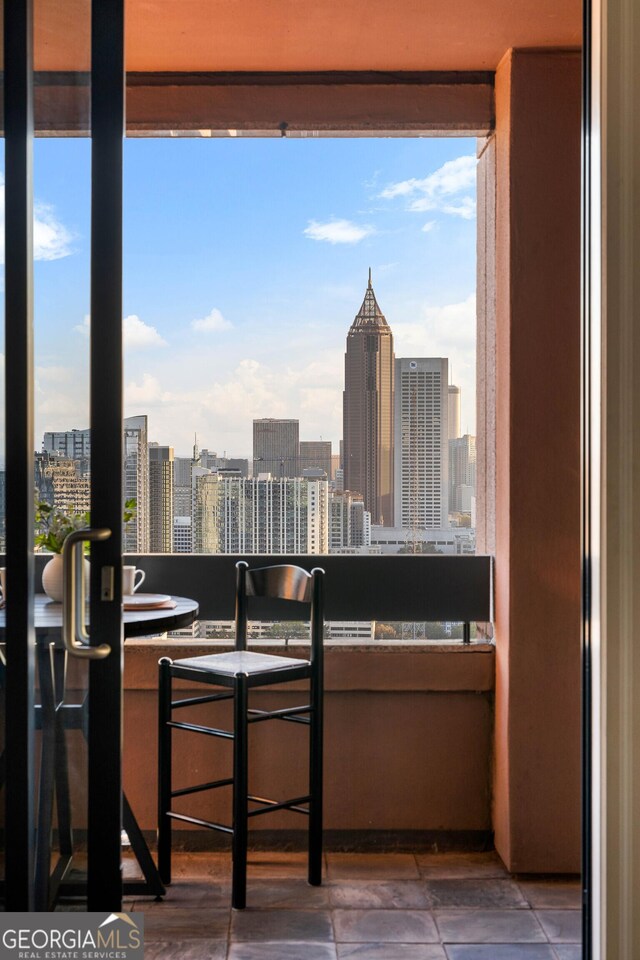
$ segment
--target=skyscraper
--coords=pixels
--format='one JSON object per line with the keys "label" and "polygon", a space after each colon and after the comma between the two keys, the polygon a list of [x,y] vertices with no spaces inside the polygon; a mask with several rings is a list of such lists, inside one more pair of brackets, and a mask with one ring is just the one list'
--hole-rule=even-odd
{"label": "skyscraper", "polygon": [[123,552],[138,553],[145,553],[149,551],[149,467],[147,431],[147,415],[124,418],[124,500],[136,498],[136,513],[134,519],[125,526],[123,537]]}
{"label": "skyscraper", "polygon": [[79,461],[46,451],[35,454],[34,469],[36,491],[39,499],[62,511],[81,514],[90,511],[91,503],[91,484],[89,476],[81,473],[78,467]]}
{"label": "skyscraper", "polygon": [[448,360],[443,358],[403,358],[396,360],[395,382],[395,523],[400,527],[419,530],[448,527],[448,470],[449,462],[448,439]]}
{"label": "skyscraper", "polygon": [[448,440],[455,439],[461,436],[460,430],[461,414],[461,391],[460,387],[450,384],[448,387]]}
{"label": "skyscraper", "polygon": [[149,446],[149,546],[150,552],[171,553],[173,546],[173,528],[174,508],[173,499],[174,477],[174,452],[173,447],[160,445],[152,442]]}
{"label": "skyscraper", "polygon": [[331,441],[300,441],[300,475],[304,475],[303,472],[306,469],[316,468],[325,472],[327,479],[331,479],[332,465],[332,446]]}
{"label": "skyscraper", "polygon": [[469,435],[465,435],[449,441],[449,508],[452,513],[472,513],[472,501],[476,494],[476,437]]}
{"label": "skyscraper", "polygon": [[174,485],[173,489],[174,503],[174,517],[191,517],[192,513],[192,468],[193,462],[192,458],[186,457],[174,457],[173,465],[174,473]]}
{"label": "skyscraper", "polygon": [[299,421],[294,419],[282,419],[267,418],[253,420],[253,477],[263,473],[270,473],[273,478],[292,478],[298,476],[299,455]]}
{"label": "skyscraper", "polygon": [[[147,415],[124,418],[124,449],[123,500],[136,499],[136,515],[125,527],[123,533],[123,552],[138,553],[146,553],[149,549],[149,466],[147,436]],[[88,477],[90,473],[91,432],[89,428],[78,430],[45,432],[43,446],[45,453],[56,453],[74,461],[79,475]]]}
{"label": "skyscraper", "polygon": [[370,512],[373,523],[393,526],[393,431],[394,357],[392,332],[377,302],[373,289],[369,269],[369,279],[363,302],[352,324],[347,337],[345,360],[345,388],[343,398],[343,423],[344,445],[343,449],[344,489],[363,494],[365,510]]}
{"label": "skyscraper", "polygon": [[371,525],[369,512],[364,510],[364,503],[360,494],[353,494],[348,491],[331,493],[329,505],[330,509],[329,532],[329,552],[347,552],[356,548],[370,547],[371,539]]}

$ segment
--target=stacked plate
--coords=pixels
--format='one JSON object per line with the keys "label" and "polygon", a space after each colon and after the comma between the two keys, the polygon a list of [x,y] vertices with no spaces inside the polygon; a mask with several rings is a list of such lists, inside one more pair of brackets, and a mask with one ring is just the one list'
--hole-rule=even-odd
{"label": "stacked plate", "polygon": [[123,607],[125,611],[145,611],[171,609],[175,608],[176,604],[169,595],[161,594],[153,594],[138,593],[131,595],[125,595],[123,598]]}

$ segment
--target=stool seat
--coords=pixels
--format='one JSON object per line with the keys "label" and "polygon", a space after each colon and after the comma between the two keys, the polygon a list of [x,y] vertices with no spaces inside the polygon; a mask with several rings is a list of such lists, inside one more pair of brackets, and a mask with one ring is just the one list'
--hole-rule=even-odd
{"label": "stool seat", "polygon": [[293,667],[309,667],[311,661],[276,655],[271,655],[250,651],[233,651],[224,653],[181,659],[173,661],[175,666],[184,667],[200,671],[228,676],[251,675],[256,673],[275,672]]}

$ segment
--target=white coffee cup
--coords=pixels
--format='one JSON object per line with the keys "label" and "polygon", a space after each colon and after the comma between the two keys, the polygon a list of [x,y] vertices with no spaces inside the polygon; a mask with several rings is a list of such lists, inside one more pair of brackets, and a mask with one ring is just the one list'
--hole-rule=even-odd
{"label": "white coffee cup", "polygon": [[137,568],[133,565],[123,565],[123,572],[122,591],[124,596],[131,596],[141,585],[145,578],[145,573],[142,569]]}

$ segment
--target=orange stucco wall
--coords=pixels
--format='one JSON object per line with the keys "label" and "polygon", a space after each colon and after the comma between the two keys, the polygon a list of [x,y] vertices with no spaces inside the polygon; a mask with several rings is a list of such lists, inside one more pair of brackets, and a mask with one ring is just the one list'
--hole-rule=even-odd
{"label": "orange stucco wall", "polygon": [[[490,834],[490,770],[494,657],[492,648],[380,652],[351,651],[329,645],[326,649],[325,696],[325,826],[328,831],[420,831],[481,836]],[[156,827],[157,709],[157,661],[164,654],[176,658],[210,652],[212,648],[132,641],[125,646],[125,713],[124,770],[125,790],[144,830]],[[253,725],[250,735],[251,791],[263,796],[298,796],[306,791],[307,759],[306,728],[276,722]],[[174,742],[174,784],[180,786],[228,775],[231,754],[228,742],[177,731]],[[228,823],[230,798],[228,789],[185,798],[177,808],[200,817]],[[285,688],[253,691],[254,707],[275,708],[305,702],[304,683],[294,693]],[[190,720],[228,728],[231,722],[228,703],[192,707]],[[305,829],[306,823],[294,814],[277,813],[254,823],[257,829],[280,830]],[[197,696],[207,691],[202,688],[190,692]],[[186,828],[176,822],[176,832]]]}
{"label": "orange stucco wall", "polygon": [[577,872],[580,862],[580,324],[580,55],[573,52],[511,51],[502,61],[496,74],[496,206],[495,211],[496,267],[495,319],[496,421],[495,539],[496,545],[496,713],[494,791],[495,845],[510,870],[524,872]]}

